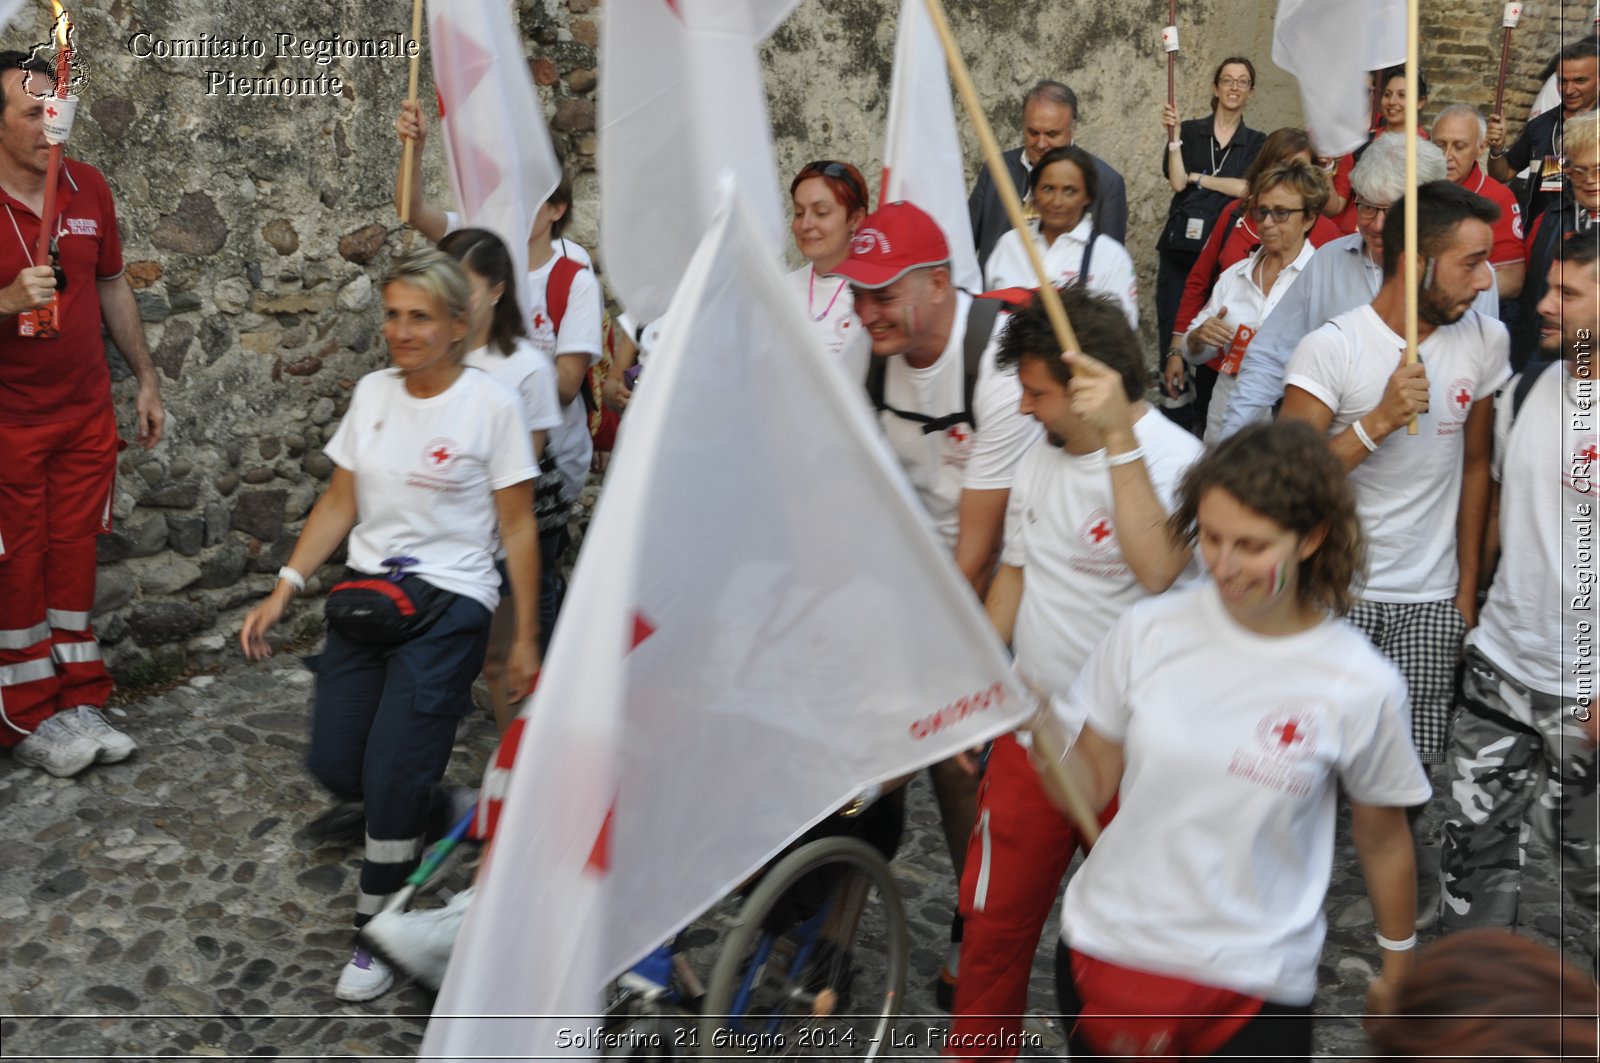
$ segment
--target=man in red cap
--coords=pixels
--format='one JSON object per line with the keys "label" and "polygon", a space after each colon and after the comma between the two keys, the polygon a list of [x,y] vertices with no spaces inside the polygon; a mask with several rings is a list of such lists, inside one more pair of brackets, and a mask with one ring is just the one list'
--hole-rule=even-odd
{"label": "man in red cap", "polygon": [[[981,600],[996,571],[1012,479],[1022,456],[1038,435],[1038,425],[1019,411],[1021,388],[1016,375],[998,371],[995,360],[999,302],[976,298],[952,285],[947,239],[931,216],[910,203],[895,201],[865,219],[853,238],[850,254],[832,273],[851,281],[858,315],[873,344],[867,386],[885,435],[935,525]],[[959,759],[934,765],[931,771],[952,862],[959,881],[976,807],[976,780]],[[952,927],[952,955],[941,980],[940,1001],[952,996],[959,955],[960,923]]]}

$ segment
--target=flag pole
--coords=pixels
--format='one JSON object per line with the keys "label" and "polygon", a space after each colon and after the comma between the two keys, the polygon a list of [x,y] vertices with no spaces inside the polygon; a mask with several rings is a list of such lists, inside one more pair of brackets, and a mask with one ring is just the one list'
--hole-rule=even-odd
{"label": "flag pole", "polygon": [[975,128],[994,187],[999,194],[1011,225],[1018,233],[1039,282],[1040,297],[1062,351],[1079,351],[1078,342],[1058,293],[1050,281],[1038,248],[1028,228],[1021,203],[1010,174],[1005,165],[1000,148],[988,123],[960,51],[953,37],[940,0],[926,0],[927,10],[942,43],[953,80]]}
{"label": "flag pole", "polygon": [[[410,210],[415,148],[415,140],[408,137],[404,144],[400,183],[400,219],[406,227],[403,239],[404,249],[410,251],[414,230],[410,226]],[[411,39],[417,46],[409,60],[408,102],[415,106],[417,102],[420,64],[420,40],[422,29],[423,0],[413,0]]]}
{"label": "flag pole", "polygon": [[[1408,0],[1407,25],[1405,130],[1406,142],[1406,189],[1404,199],[1404,222],[1405,342],[1404,365],[1416,364],[1418,358],[1418,248],[1417,195],[1418,187],[1417,114],[1419,59],[1419,0]],[[1407,434],[1418,434],[1417,420],[1413,416],[1407,427]]]}
{"label": "flag pole", "polygon": [[1509,53],[1513,32],[1519,21],[1523,4],[1513,0],[1505,4],[1502,17],[1503,36],[1493,115],[1503,118],[1504,114],[1503,105],[1506,79],[1508,71]]}
{"label": "flag pole", "polygon": [[[1176,109],[1175,78],[1175,65],[1176,55],[1179,49],[1179,40],[1177,28],[1177,0],[1169,0],[1168,5],[1169,16],[1168,25],[1163,35],[1163,41],[1166,52],[1167,86],[1167,102],[1169,107]],[[1176,131],[1173,131],[1172,137],[1176,138]]]}

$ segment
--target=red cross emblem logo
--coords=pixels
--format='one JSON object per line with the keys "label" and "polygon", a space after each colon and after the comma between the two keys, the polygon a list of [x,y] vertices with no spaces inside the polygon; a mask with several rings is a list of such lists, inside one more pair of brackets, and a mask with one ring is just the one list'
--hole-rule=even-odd
{"label": "red cross emblem logo", "polygon": [[969,434],[964,427],[960,425],[952,426],[948,431],[948,438],[954,443],[959,446],[967,442],[970,437]]}
{"label": "red cross emblem logo", "polygon": [[445,438],[437,438],[430,441],[423,450],[424,465],[433,469],[442,469],[450,463],[459,454],[459,449],[453,441]]}
{"label": "red cross emblem logo", "polygon": [[56,118],[59,112],[53,106],[45,108],[45,112],[48,117],[52,119]]}
{"label": "red cross emblem logo", "polygon": [[1316,745],[1317,731],[1316,717],[1309,712],[1293,709],[1281,709],[1269,714],[1261,720],[1256,729],[1257,740],[1271,756],[1299,760],[1311,755]]}
{"label": "red cross emblem logo", "polygon": [[1106,521],[1103,519],[1093,525],[1089,530],[1089,534],[1096,544],[1101,543],[1112,535],[1112,530]]}
{"label": "red cross emblem logo", "polygon": [[1472,399],[1472,394],[1464,388],[1457,391],[1454,396],[1454,400],[1459,407],[1464,410],[1470,406]]}
{"label": "red cross emblem logo", "polygon": [[536,313],[533,319],[534,328],[542,328],[545,322],[545,319],[541,313]]}
{"label": "red cross emblem logo", "polygon": [[1115,527],[1105,509],[1095,509],[1079,527],[1079,539],[1082,549],[1097,555],[1104,556],[1114,554],[1118,548],[1115,536]]}

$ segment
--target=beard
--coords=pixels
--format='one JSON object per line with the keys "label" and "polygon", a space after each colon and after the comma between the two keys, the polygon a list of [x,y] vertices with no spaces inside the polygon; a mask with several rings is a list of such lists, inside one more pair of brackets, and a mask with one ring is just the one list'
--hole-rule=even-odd
{"label": "beard", "polygon": [[1418,314],[1421,319],[1436,327],[1444,327],[1458,322],[1472,304],[1461,306],[1454,303],[1445,296],[1435,287],[1428,287],[1421,292],[1418,302]]}

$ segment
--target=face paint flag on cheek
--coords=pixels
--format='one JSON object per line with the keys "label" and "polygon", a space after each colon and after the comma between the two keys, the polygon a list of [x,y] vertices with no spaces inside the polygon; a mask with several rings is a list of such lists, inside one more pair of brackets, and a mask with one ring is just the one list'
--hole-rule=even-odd
{"label": "face paint flag on cheek", "polygon": [[1271,593],[1275,597],[1281,594],[1286,586],[1287,578],[1287,563],[1280,561],[1274,565],[1272,575]]}

